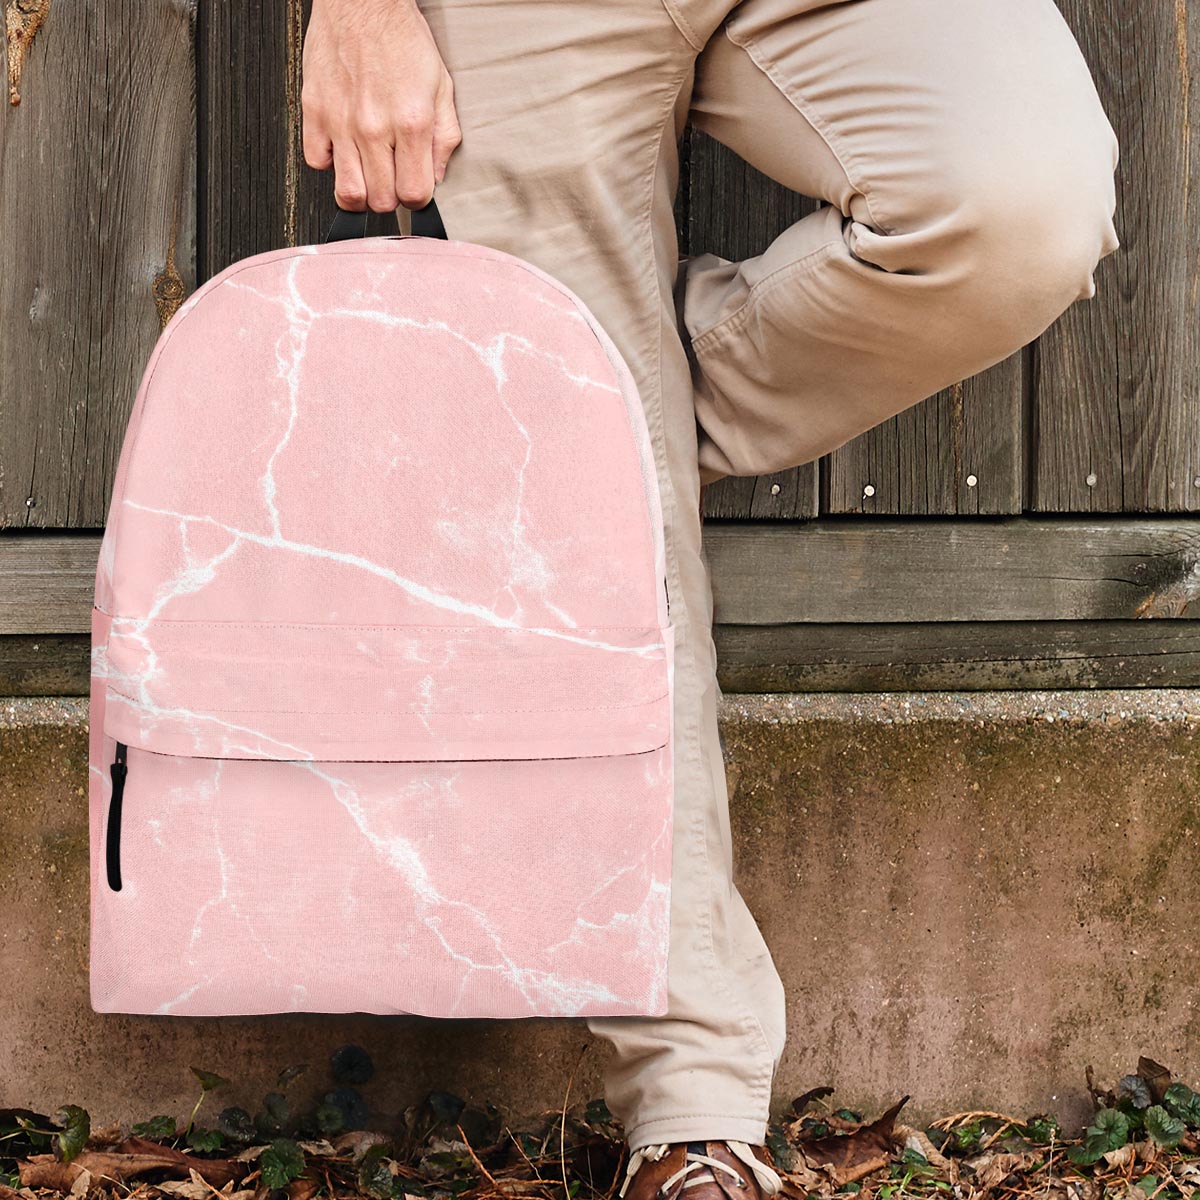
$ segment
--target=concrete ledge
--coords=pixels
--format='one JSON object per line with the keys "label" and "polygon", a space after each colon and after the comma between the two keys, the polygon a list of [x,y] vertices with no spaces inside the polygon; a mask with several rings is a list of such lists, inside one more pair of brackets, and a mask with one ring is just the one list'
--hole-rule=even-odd
{"label": "concrete ledge", "polygon": [[[740,885],[762,925],[789,991],[791,1037],[777,1083],[777,1103],[820,1083],[836,1085],[839,1101],[877,1109],[908,1092],[912,1119],[979,1105],[1025,1113],[1047,1108],[1074,1122],[1088,1113],[1081,1072],[1088,1062],[1103,1076],[1130,1070],[1139,1052],[1148,1052],[1186,1076],[1200,1074],[1200,1023],[1196,995],[1200,932],[1200,690],[835,694],[725,697],[723,714]],[[96,1016],[87,1001],[86,700],[24,698],[0,703],[0,1104],[85,1104],[98,1122],[185,1111],[195,1099],[189,1064],[220,1071],[238,1083],[222,1103],[255,1102],[283,1065],[323,1062],[330,1049],[351,1039],[369,1047],[381,1069],[370,1096],[382,1118],[438,1086],[518,1112],[556,1105],[589,1035],[579,1022],[436,1022],[419,1019],[317,1016],[209,1020]],[[576,1076],[573,1097],[597,1095],[606,1048],[595,1043]]]}

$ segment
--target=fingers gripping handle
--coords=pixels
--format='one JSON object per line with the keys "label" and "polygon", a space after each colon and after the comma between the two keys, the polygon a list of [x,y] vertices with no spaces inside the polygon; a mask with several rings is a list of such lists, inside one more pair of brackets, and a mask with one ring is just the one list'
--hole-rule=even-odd
{"label": "fingers gripping handle", "polygon": [[[368,213],[345,210],[339,207],[330,225],[325,241],[330,242],[366,237]],[[425,206],[410,211],[411,231],[414,236],[427,237],[447,240],[447,234],[435,202],[432,197]]]}

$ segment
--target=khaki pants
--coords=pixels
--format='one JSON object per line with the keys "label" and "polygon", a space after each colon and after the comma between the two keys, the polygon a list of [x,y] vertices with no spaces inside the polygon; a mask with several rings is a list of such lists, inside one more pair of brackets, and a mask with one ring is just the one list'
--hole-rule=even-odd
{"label": "khaki pants", "polygon": [[[534,262],[575,290],[611,334],[639,381],[662,481],[673,619],[677,638],[677,776],[669,1014],[661,1019],[593,1019],[590,1028],[614,1046],[606,1095],[633,1145],[704,1138],[763,1141],[772,1081],[788,1025],[781,982],[754,919],[734,886],[726,787],[718,734],[710,590],[701,546],[700,485],[724,475],[766,473],[813,460],[934,392],[991,365],[1040,334],[1072,301],[1093,295],[1096,262],[1118,246],[1113,223],[1117,143],[1079,49],[1051,0],[541,0],[421,0],[454,82],[464,138],[436,195],[450,237],[490,244]],[[678,138],[688,118],[777,181],[828,204],[786,230],[756,258],[734,263],[706,253],[680,263],[673,220]]]}

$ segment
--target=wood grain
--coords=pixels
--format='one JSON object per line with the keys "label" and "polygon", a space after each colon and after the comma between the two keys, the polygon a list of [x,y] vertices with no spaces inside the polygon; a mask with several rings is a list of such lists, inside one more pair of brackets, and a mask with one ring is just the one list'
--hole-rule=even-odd
{"label": "wood grain", "polygon": [[1038,343],[1029,507],[1044,512],[1185,512],[1200,509],[1200,185],[1200,92],[1195,78],[1200,58],[1200,7],[1184,0],[1061,0],[1061,9],[1078,38],[1119,141],[1117,228],[1122,248],[1102,261],[1096,274],[1097,296],[1074,305]]}
{"label": "wood grain", "polygon": [[83,528],[103,525],[119,446],[142,372],[160,329],[160,307],[194,284],[195,197],[193,3],[189,0],[81,0],[52,4],[22,63],[19,105],[0,105],[0,490],[0,528]]}
{"label": "wood grain", "polygon": [[725,624],[755,624],[961,621],[965,622],[1123,619],[1200,616],[1200,521],[1164,519],[1091,520],[1008,517],[967,522],[932,519],[914,522],[847,519],[810,525],[705,523],[704,537],[712,575],[716,621]]}
{"label": "wood grain", "polygon": [[[207,279],[240,258],[289,246],[321,242],[335,211],[332,173],[311,169],[303,162],[300,93],[303,38],[311,0],[254,0],[248,3],[228,4],[205,0],[199,38],[199,72],[205,118],[200,131],[201,198],[200,274]],[[395,233],[398,227],[395,214],[371,214],[368,225],[369,234]]]}
{"label": "wood grain", "polygon": [[823,514],[982,516],[1022,512],[1024,369],[1025,354],[1019,352],[988,370],[924,400],[856,437],[824,458]]}
{"label": "wood grain", "polygon": [[[845,691],[871,692],[892,691],[1169,687],[1200,687],[1200,627],[1189,621],[1066,621],[1044,622],[845,624],[804,623],[760,626],[717,626],[718,682],[725,693]],[[85,634],[0,636],[0,696],[86,696],[89,688],[90,642]]]}
{"label": "wood grain", "polygon": [[69,635],[21,635],[0,636],[0,696],[85,696],[89,693],[91,654],[90,638],[83,634]]}
{"label": "wood grain", "polygon": [[1194,687],[1200,684],[1200,625],[1193,621],[1077,621],[902,623],[800,623],[781,625],[718,625],[715,630],[719,684],[725,692],[896,691],[1167,687]]}
{"label": "wood grain", "polygon": [[7,533],[0,535],[0,634],[89,633],[100,538],[97,534],[40,535]]}
{"label": "wood grain", "polygon": [[[810,524],[705,521],[704,543],[712,574],[716,620],[722,624],[763,625],[815,622],[846,624],[869,622],[1110,620],[1199,616],[1200,608],[1200,521],[1168,518],[1100,521],[1083,518],[1043,519],[1011,517],[965,523],[947,518],[914,522],[847,519]],[[71,633],[88,631],[98,535],[25,536],[0,536],[0,633]]]}

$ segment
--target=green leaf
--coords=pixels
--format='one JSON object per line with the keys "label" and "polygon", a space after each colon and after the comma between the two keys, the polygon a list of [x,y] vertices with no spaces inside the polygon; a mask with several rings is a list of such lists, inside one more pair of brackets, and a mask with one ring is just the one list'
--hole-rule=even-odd
{"label": "green leaf", "polygon": [[1173,1083],[1166,1090],[1163,1100],[1163,1106],[1173,1115],[1184,1121],[1187,1126],[1200,1126],[1200,1096],[1184,1083]]}
{"label": "green leaf", "polygon": [[198,1152],[207,1153],[215,1152],[220,1149],[223,1143],[223,1137],[219,1131],[194,1128],[188,1133],[187,1142],[190,1147]]}
{"label": "green leaf", "polygon": [[218,1074],[192,1066],[191,1071],[200,1083],[203,1092],[207,1092],[216,1090],[228,1084],[229,1080]]}
{"label": "green leaf", "polygon": [[1098,1161],[1105,1152],[1101,1145],[1093,1139],[1086,1138],[1080,1143],[1069,1147],[1067,1151],[1067,1157],[1074,1163],[1081,1166],[1090,1165]]}
{"label": "green leaf", "polygon": [[362,1192],[379,1200],[386,1200],[393,1195],[393,1186],[394,1178],[388,1153],[389,1147],[381,1144],[370,1146],[359,1163],[358,1178],[359,1187]]}
{"label": "green leaf", "polygon": [[318,1128],[325,1136],[331,1136],[342,1131],[345,1124],[345,1114],[341,1107],[329,1101],[324,1101],[318,1107],[315,1114]]}
{"label": "green leaf", "polygon": [[1186,1131],[1183,1121],[1172,1115],[1162,1105],[1155,1105],[1147,1109],[1145,1116],[1145,1128],[1156,1143],[1167,1148],[1174,1148],[1180,1144]]}
{"label": "green leaf", "polygon": [[1024,1128],[1025,1135],[1029,1140],[1038,1144],[1047,1144],[1053,1140],[1062,1141],[1061,1128],[1056,1118],[1042,1114],[1030,1119]]}
{"label": "green leaf", "polygon": [[90,1133],[90,1120],[88,1112],[77,1105],[66,1105],[57,1110],[52,1119],[54,1124],[62,1131],[57,1134],[57,1157],[63,1162],[70,1162],[83,1150]]}
{"label": "green leaf", "polygon": [[1118,1083],[1118,1094],[1122,1097],[1128,1097],[1135,1109],[1146,1109],[1154,1102],[1147,1081],[1139,1075],[1131,1074],[1122,1077]]}
{"label": "green leaf", "polygon": [[1159,1181],[1158,1177],[1152,1174],[1147,1174],[1136,1182],[1136,1186],[1148,1194],[1153,1193],[1157,1188]]}
{"label": "green leaf", "polygon": [[782,1127],[776,1123],[770,1123],[768,1127],[766,1144],[777,1167],[786,1173],[795,1170],[798,1165],[798,1153],[787,1139]]}
{"label": "green leaf", "polygon": [[1125,1114],[1114,1109],[1101,1109],[1096,1115],[1092,1124],[1088,1129],[1088,1135],[1105,1141],[1105,1151],[1116,1150],[1128,1143],[1130,1128],[1130,1120]]}
{"label": "green leaf", "polygon": [[133,1125],[131,1131],[136,1136],[158,1141],[164,1141],[174,1137],[177,1132],[176,1118],[166,1115],[157,1115],[148,1121],[138,1123]]}
{"label": "green leaf", "polygon": [[221,1111],[218,1117],[218,1128],[225,1137],[236,1143],[247,1144],[254,1140],[255,1130],[251,1117],[245,1109],[238,1107],[229,1107]]}
{"label": "green leaf", "polygon": [[260,1156],[259,1161],[262,1183],[273,1189],[285,1188],[290,1181],[299,1177],[304,1172],[305,1162],[303,1153],[294,1141],[284,1138],[279,1138],[274,1140]]}
{"label": "green leaf", "polygon": [[975,1148],[978,1144],[982,1135],[982,1123],[977,1121],[956,1127],[954,1131],[954,1136],[957,1147],[962,1151],[969,1151]]}
{"label": "green leaf", "polygon": [[1115,1109],[1105,1108],[1098,1112],[1079,1145],[1073,1146],[1067,1151],[1069,1159],[1079,1165],[1089,1165],[1096,1162],[1107,1152],[1120,1148],[1128,1142],[1130,1130],[1130,1119],[1126,1114]]}

